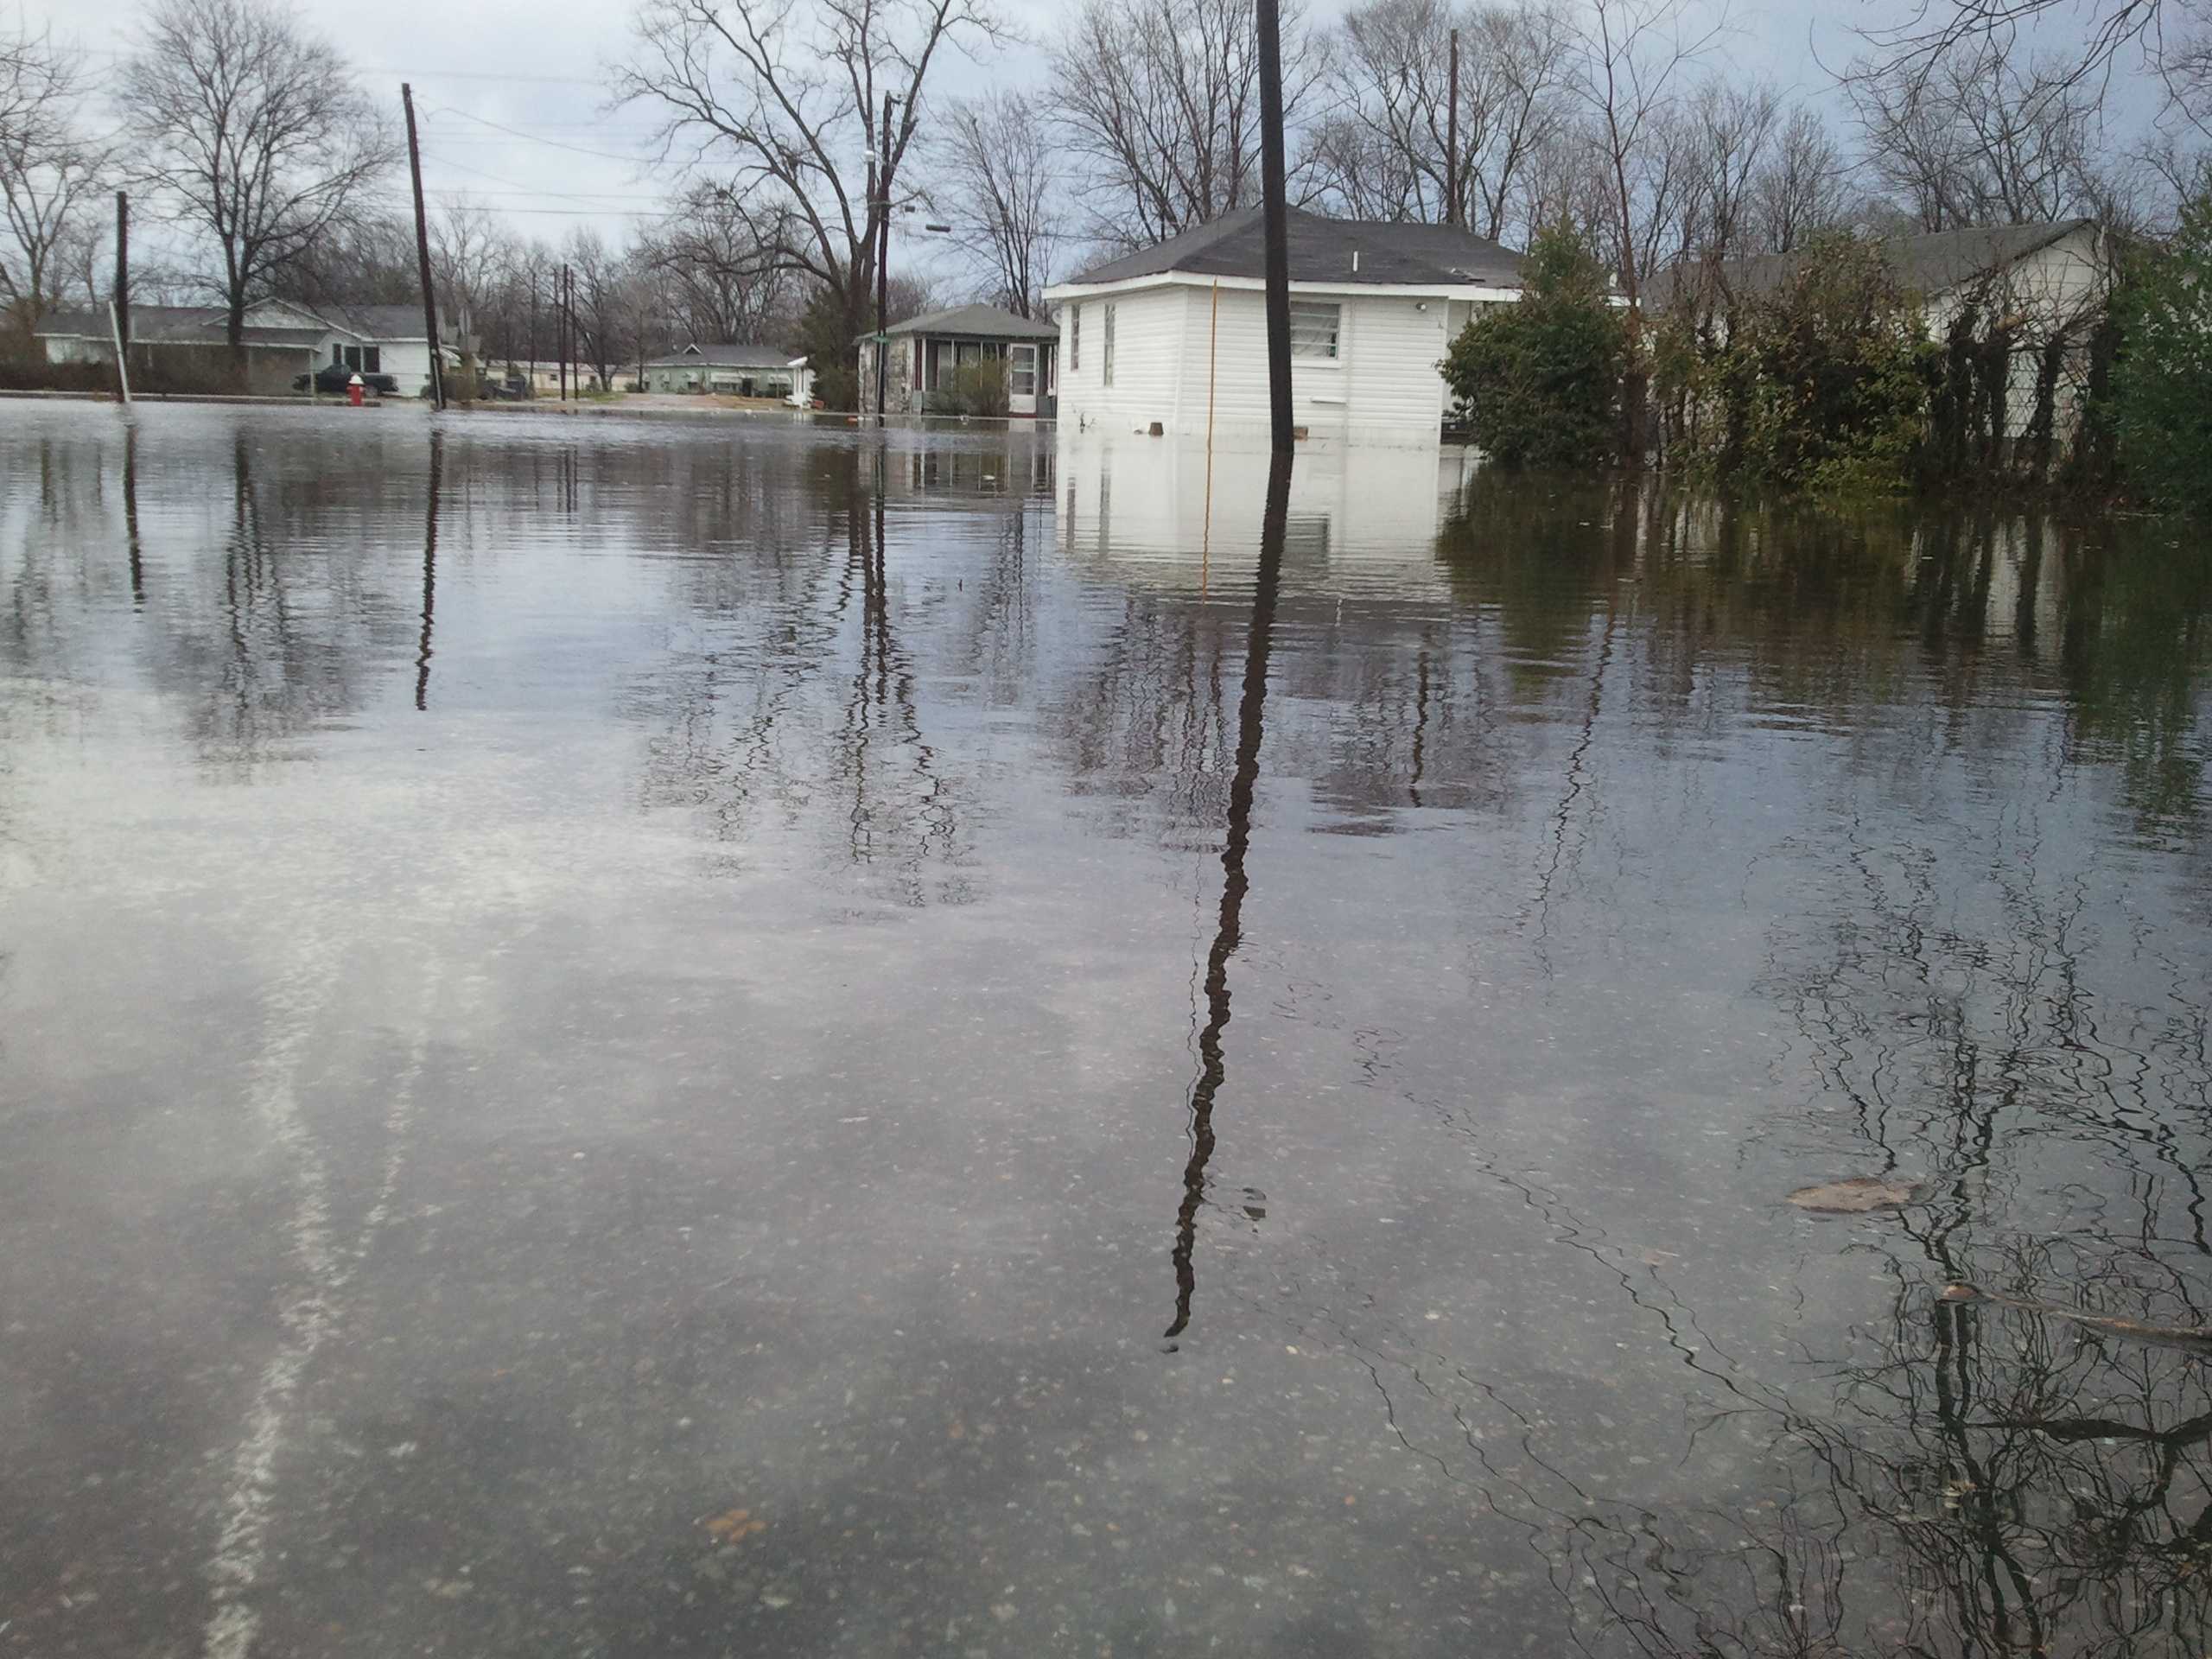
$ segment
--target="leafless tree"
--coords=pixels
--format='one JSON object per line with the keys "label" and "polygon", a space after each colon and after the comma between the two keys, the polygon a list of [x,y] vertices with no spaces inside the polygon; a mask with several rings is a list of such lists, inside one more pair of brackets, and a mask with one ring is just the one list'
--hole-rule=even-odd
{"label": "leafless tree", "polygon": [[1645,375],[1642,361],[1643,297],[1648,277],[1663,255],[1663,227],[1676,209],[1672,194],[1682,186],[1686,158],[1669,128],[1685,68],[1713,46],[1725,29],[1725,15],[1715,16],[1694,9],[1692,0],[1591,0],[1580,46],[1578,83],[1605,171],[1611,211],[1611,240],[1626,307],[1630,365],[1624,388],[1625,451],[1634,459],[1643,451]]}
{"label": "leafless tree", "polygon": [[508,252],[500,219],[486,205],[465,194],[446,199],[429,219],[430,246],[435,290],[467,337],[480,333],[481,321],[503,271]]}
{"label": "leafless tree", "polygon": [[[1315,160],[1332,196],[1354,216],[1462,223],[1495,238],[1506,232],[1523,174],[1544,141],[1567,118],[1572,28],[1564,11],[1548,0],[1522,0],[1515,5],[1455,9],[1445,0],[1370,0],[1351,12],[1328,40],[1324,81],[1328,111],[1313,133]],[[1456,29],[1462,39],[1457,156],[1451,154],[1450,38]]]}
{"label": "leafless tree", "polygon": [[309,304],[338,307],[420,302],[419,272],[412,217],[383,212],[350,214],[328,226],[288,263],[282,277],[289,295]]}
{"label": "leafless tree", "polygon": [[208,282],[225,303],[231,350],[242,358],[245,309],[325,233],[368,206],[399,155],[391,124],[353,82],[344,60],[274,0],[155,0],[119,78],[119,101],[132,139],[133,168],[180,221],[212,238],[220,264]]}
{"label": "leafless tree", "polygon": [[630,293],[632,274],[627,260],[595,229],[586,226],[573,232],[563,248],[563,257],[570,271],[573,286],[573,317],[579,359],[597,371],[601,387],[612,389],[616,368],[628,361],[633,352],[628,327],[636,315]]}
{"label": "leafless tree", "polygon": [[1751,227],[1758,189],[1783,125],[1783,103],[1779,92],[1769,80],[1711,77],[1698,86],[1686,102],[1682,137],[1689,176],[1684,213],[1684,241],[1688,251],[1713,263],[1757,249]]}
{"label": "leafless tree", "polygon": [[1847,79],[1870,173],[1922,231],[1940,231],[1980,225],[2042,222],[2094,211],[2101,190],[2101,100],[2098,86],[2078,74],[2069,57],[2028,54],[2012,34],[1980,31],[1932,61],[1858,62]]}
{"label": "leafless tree", "polygon": [[797,293],[792,271],[781,251],[800,231],[780,198],[764,205],[715,180],[696,180],[683,195],[679,212],[640,241],[639,260],[658,275],[672,320],[690,340],[704,342],[751,342],[765,339],[772,323],[786,323]]}
{"label": "leafless tree", "polygon": [[1790,252],[1811,236],[1842,226],[1851,217],[1850,168],[1817,111],[1802,105],[1793,110],[1777,132],[1764,160],[1752,177],[1749,207],[1753,238],[1760,251]]}
{"label": "leafless tree", "polygon": [[[988,0],[645,0],[635,16],[635,48],[616,73],[619,97],[658,107],[666,149],[699,165],[714,164],[734,194],[786,210],[755,222],[779,230],[773,258],[830,291],[842,308],[849,340],[864,327],[879,249],[868,189],[887,138],[890,176],[875,187],[889,198],[914,138],[929,74],[944,54],[975,51],[999,39],[1004,31]],[[887,92],[901,99],[887,135],[883,132],[881,103]]]}
{"label": "leafless tree", "polygon": [[943,116],[937,168],[946,185],[932,201],[952,222],[956,241],[989,271],[993,299],[1025,317],[1041,315],[1043,290],[1052,281],[1054,261],[1067,239],[1061,211],[1065,185],[1055,161],[1046,111],[1035,99],[1019,92],[1001,91],[954,106]]}
{"label": "leafless tree", "polygon": [[5,241],[0,243],[0,301],[12,330],[27,337],[39,317],[62,300],[75,284],[79,253],[96,234],[88,222],[92,197],[101,183],[107,158],[103,146],[81,129],[76,111],[86,90],[78,60],[55,47],[49,37],[20,33],[0,38],[0,215],[4,215]]}
{"label": "leafless tree", "polygon": [[1903,10],[1896,22],[1861,29],[1871,54],[1853,72],[1914,80],[1938,74],[1949,61],[1974,60],[1993,45],[2008,52],[2024,28],[2032,31],[2044,19],[2063,15],[2076,24],[2075,47],[2063,58],[2046,60],[2045,70],[2069,83],[2100,88],[2106,72],[2133,57],[2161,79],[2171,105],[2202,130],[2212,123],[2212,0],[1929,0]]}
{"label": "leafless tree", "polygon": [[[1120,249],[1148,245],[1259,200],[1259,91],[1255,0],[1088,0],[1051,51],[1052,93],[1067,146],[1091,175],[1092,188],[1083,191],[1086,235]],[[1294,120],[1315,84],[1320,61],[1295,3],[1281,5],[1283,93],[1286,122]],[[1311,183],[1304,176],[1294,181],[1294,192]]]}

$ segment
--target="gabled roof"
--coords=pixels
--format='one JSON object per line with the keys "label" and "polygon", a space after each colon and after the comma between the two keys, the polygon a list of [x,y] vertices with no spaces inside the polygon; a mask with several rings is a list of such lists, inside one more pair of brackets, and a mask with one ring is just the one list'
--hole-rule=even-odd
{"label": "gabled roof", "polygon": [[[1287,213],[1287,237],[1291,281],[1350,284],[1517,287],[1521,257],[1493,240],[1453,226],[1387,221],[1339,219],[1292,208]],[[1106,284],[1172,272],[1260,280],[1266,275],[1262,210],[1254,206],[1181,233],[1159,245],[1104,262],[1070,280],[1076,285]]]}
{"label": "gabled roof", "polygon": [[736,343],[702,344],[694,341],[675,354],[652,359],[645,365],[649,369],[707,365],[724,367],[783,369],[791,365],[791,359],[785,349],[765,345]]}
{"label": "gabled roof", "polygon": [[[1959,288],[2040,251],[2096,223],[2090,219],[2078,218],[2044,223],[1990,226],[1872,238],[1904,288],[1924,297]],[[1724,291],[1743,298],[1769,294],[1785,285],[1802,266],[1807,252],[1801,249],[1784,254],[1765,255],[1722,261],[1716,270]],[[1682,280],[1683,267],[1677,267],[1677,282]]]}
{"label": "gabled roof", "polygon": [[919,315],[889,326],[886,332],[893,335],[928,334],[970,336],[986,339],[1043,340],[1056,339],[1059,331],[1054,323],[1020,316],[1000,307],[974,304]]}

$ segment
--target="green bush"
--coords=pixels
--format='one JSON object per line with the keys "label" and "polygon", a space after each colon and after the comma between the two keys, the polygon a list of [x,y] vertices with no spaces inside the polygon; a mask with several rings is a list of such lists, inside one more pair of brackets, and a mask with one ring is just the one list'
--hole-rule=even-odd
{"label": "green bush", "polygon": [[2178,233],[2127,283],[2116,305],[2122,341],[2112,373],[2112,416],[2120,461],[2134,490],[2162,508],[2212,512],[2212,178],[2183,212]]}
{"label": "green bush", "polygon": [[930,396],[928,412],[970,416],[1004,416],[1008,410],[1007,365],[1003,359],[988,359],[960,364],[949,379]]}
{"label": "green bush", "polygon": [[1922,464],[1929,430],[1929,398],[1941,349],[1929,340],[1920,315],[1878,247],[1847,233],[1811,243],[1782,283],[1768,294],[1741,296],[1726,315],[1697,331],[1686,317],[1670,321],[1657,354],[1662,371],[1662,399],[1694,412],[1676,440],[1688,471],[1730,484],[1783,486],[1834,493],[1893,493],[1909,487]]}
{"label": "green bush", "polygon": [[1443,365],[1443,376],[1459,402],[1473,441],[1491,456],[1505,464],[1567,467],[1608,465],[1618,458],[1620,388],[1626,353],[1625,328],[1604,269],[1569,230],[1555,225],[1538,232],[1523,264],[1523,296],[1519,303],[1495,306],[1468,325],[1451,345]]}

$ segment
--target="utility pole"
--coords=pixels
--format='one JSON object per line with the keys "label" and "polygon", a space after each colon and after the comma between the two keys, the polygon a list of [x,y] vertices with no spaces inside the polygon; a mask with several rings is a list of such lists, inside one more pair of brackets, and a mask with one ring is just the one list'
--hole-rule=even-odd
{"label": "utility pole", "polygon": [[1272,448],[1278,457],[1292,454],[1294,445],[1290,349],[1286,167],[1281,63],[1280,22],[1277,0],[1257,0],[1257,15],[1261,106],[1266,322],[1268,352]]}
{"label": "utility pole", "polygon": [[410,84],[403,83],[403,98],[406,124],[420,276],[429,365],[429,384],[435,409],[442,410],[446,406],[429,251],[416,117]]}
{"label": "utility pole", "polygon": [[880,197],[876,274],[877,286],[875,359],[879,424],[887,423],[887,263],[892,218],[892,125],[893,109],[899,100],[887,91],[884,98],[880,162],[878,171]]}
{"label": "utility pole", "polygon": [[129,252],[129,207],[127,193],[119,190],[116,194],[116,256],[112,302],[116,315],[116,327],[121,346],[127,350],[130,339],[130,316]]}
{"label": "utility pole", "polygon": [[1445,221],[1447,226],[1459,226],[1462,222],[1460,194],[1459,124],[1460,76],[1460,30],[1454,27],[1450,32],[1446,177],[1446,205]]}
{"label": "utility pole", "polygon": [[556,278],[556,351],[558,359],[559,397],[565,404],[569,399],[569,267],[563,264]]}
{"label": "utility pole", "polygon": [[535,394],[538,339],[538,306],[539,301],[538,272],[534,264],[531,273],[531,295],[528,339],[528,371],[525,378],[529,396],[534,399]]}

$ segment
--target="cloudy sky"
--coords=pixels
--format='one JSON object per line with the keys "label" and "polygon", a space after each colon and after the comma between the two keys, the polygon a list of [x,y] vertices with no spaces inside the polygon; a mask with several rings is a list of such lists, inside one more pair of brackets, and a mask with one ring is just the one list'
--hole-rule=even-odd
{"label": "cloudy sky", "polygon": [[[557,238],[581,220],[613,231],[663,208],[672,180],[649,163],[653,118],[644,108],[607,109],[606,67],[625,53],[630,7],[618,0],[297,0],[299,14],[350,57],[370,87],[388,89],[397,111],[400,81],[412,81],[422,119],[427,191],[441,201],[465,194],[513,216],[517,230]],[[1731,5],[1732,33],[1713,60],[1729,72],[1766,72],[1788,86],[1818,93],[1853,48],[1850,26],[1893,16],[1908,0],[1831,0],[1815,5],[1770,0]],[[111,64],[128,49],[142,0],[24,0],[24,12],[35,27],[42,8],[56,35],[85,48],[95,67]],[[1041,76],[1041,54],[1033,46],[1004,48],[983,66],[957,64],[932,86],[938,97],[979,89],[995,78],[1025,84]],[[1006,16],[1034,41],[1051,38],[1073,0],[1001,0]],[[1313,0],[1318,16],[1333,16],[1346,0]]]}

